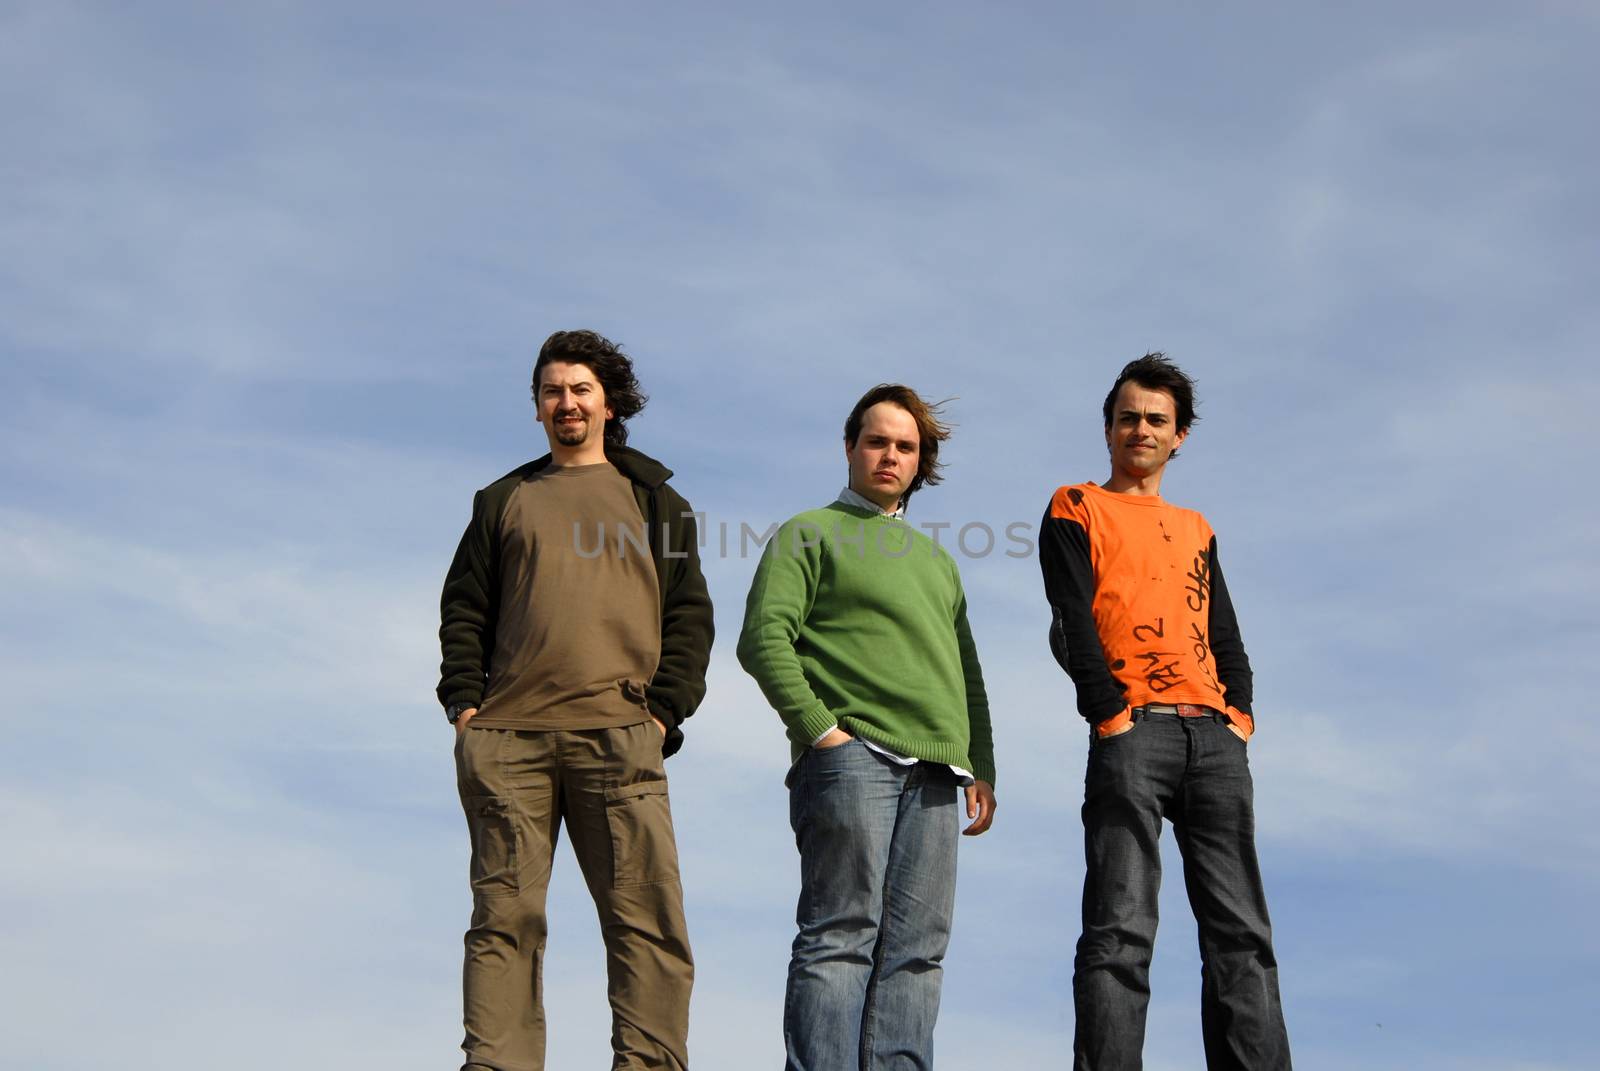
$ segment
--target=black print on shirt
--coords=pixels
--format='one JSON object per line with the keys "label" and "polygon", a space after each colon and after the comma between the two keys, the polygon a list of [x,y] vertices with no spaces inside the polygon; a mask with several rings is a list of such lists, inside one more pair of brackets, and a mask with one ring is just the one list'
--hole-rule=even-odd
{"label": "black print on shirt", "polygon": [[[1143,664],[1139,671],[1143,674],[1146,685],[1154,692],[1159,693],[1183,683],[1185,678],[1179,669],[1181,655],[1175,652],[1161,651],[1146,651],[1133,656]],[[1135,626],[1131,633],[1134,640],[1140,643],[1152,643],[1165,638],[1165,617],[1157,617],[1153,624],[1148,623]],[[1122,668],[1120,659],[1117,668]]]}
{"label": "black print on shirt", "polygon": [[1143,670],[1146,683],[1153,692],[1160,693],[1184,683],[1185,679],[1178,669],[1178,655],[1173,652],[1154,651],[1140,654],[1136,657],[1145,663]]}
{"label": "black print on shirt", "polygon": [[[1131,631],[1135,640],[1142,641],[1149,638],[1164,638],[1164,618],[1157,617],[1155,626],[1146,624],[1137,626]],[[1149,633],[1148,637],[1140,633]]]}
{"label": "black print on shirt", "polygon": [[1202,611],[1210,594],[1210,582],[1211,564],[1207,550],[1203,549],[1196,553],[1190,571],[1185,575],[1189,582],[1186,587],[1188,608],[1198,613]]}
{"label": "black print on shirt", "polygon": [[1204,683],[1216,693],[1222,695],[1222,689],[1213,672],[1209,660],[1209,647],[1207,635],[1197,622],[1190,622],[1190,638],[1195,640],[1193,649]]}

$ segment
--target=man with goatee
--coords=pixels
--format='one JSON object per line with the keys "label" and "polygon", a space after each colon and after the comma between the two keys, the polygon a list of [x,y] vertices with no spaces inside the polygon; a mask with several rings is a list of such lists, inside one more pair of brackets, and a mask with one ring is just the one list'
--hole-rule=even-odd
{"label": "man with goatee", "polygon": [[655,460],[627,446],[627,421],[646,404],[627,355],[595,331],[556,331],[541,348],[533,372],[533,400],[551,452],[481,489],[445,583],[442,599],[442,679],[437,693],[455,730],[459,790],[471,837],[472,922],[465,939],[463,1071],[538,1071],[544,1067],[543,963],[546,933],[545,899],[556,841],[564,823],[600,918],[606,951],[614,1069],[686,1068],[688,1013],[693,974],[663,760],[682,745],[681,726],[702,699],[714,628],[690,506],[666,482],[672,473]]}

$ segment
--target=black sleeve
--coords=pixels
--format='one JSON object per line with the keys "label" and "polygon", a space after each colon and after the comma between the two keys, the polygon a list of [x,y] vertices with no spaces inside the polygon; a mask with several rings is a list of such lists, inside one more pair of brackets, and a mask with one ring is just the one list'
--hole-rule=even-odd
{"label": "black sleeve", "polygon": [[1094,725],[1116,715],[1127,706],[1119,683],[1109,669],[1093,616],[1094,577],[1087,532],[1076,520],[1056,517],[1048,507],[1042,523],[1039,547],[1045,590],[1052,612],[1049,641],[1053,655],[1075,683],[1079,713]]}
{"label": "black sleeve", "polygon": [[714,635],[713,609],[698,554],[697,526],[689,503],[668,487],[663,499],[667,537],[664,556],[658,567],[668,572],[663,590],[661,651],[657,670],[646,690],[646,701],[651,711],[669,729],[662,753],[670,756],[682,746],[681,723],[695,712],[706,691],[705,679]]}
{"label": "black sleeve", "polygon": [[462,537],[446,577],[441,597],[441,678],[436,694],[444,707],[459,703],[474,707],[482,702],[494,640],[499,589],[493,538],[494,526],[486,516],[485,492],[479,490],[474,499],[472,517]]}
{"label": "black sleeve", "polygon": [[1209,621],[1209,643],[1219,682],[1224,686],[1227,704],[1255,718],[1252,710],[1253,690],[1253,675],[1219,561],[1216,540],[1214,535],[1208,548],[1211,598]]}

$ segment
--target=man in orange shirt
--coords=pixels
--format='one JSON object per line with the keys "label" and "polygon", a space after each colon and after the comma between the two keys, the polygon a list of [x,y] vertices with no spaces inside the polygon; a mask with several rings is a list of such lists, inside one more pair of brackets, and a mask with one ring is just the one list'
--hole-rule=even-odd
{"label": "man in orange shirt", "polygon": [[1267,909],[1256,853],[1247,742],[1254,731],[1251,670],[1218,560],[1216,539],[1202,514],[1171,505],[1159,497],[1160,479],[1194,422],[1193,380],[1158,352],[1127,364],[1102,407],[1112,473],[1103,486],[1087,483],[1058,488],[1044,517],[1039,549],[1047,597],[1052,607],[1051,648],[1076,686],[1078,709],[1091,726],[1083,815],[1086,851],[1083,927],[1074,965],[1075,1068],[1084,1071],[1132,1071],[1141,1067],[1160,878],[1159,838],[1163,819],[1171,820],[1184,861],[1185,882],[1198,925],[1203,968],[1202,1019],[1207,1068],[1274,1071],[1291,1068]]}

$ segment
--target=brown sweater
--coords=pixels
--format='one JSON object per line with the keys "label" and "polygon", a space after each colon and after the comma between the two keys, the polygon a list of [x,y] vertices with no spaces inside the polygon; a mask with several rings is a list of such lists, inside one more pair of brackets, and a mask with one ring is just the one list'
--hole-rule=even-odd
{"label": "brown sweater", "polygon": [[473,723],[477,727],[528,730],[605,728],[636,724],[650,718],[644,692],[656,671],[661,649],[661,623],[657,576],[631,482],[609,464],[545,468],[515,487],[498,529],[501,591],[486,693]]}

